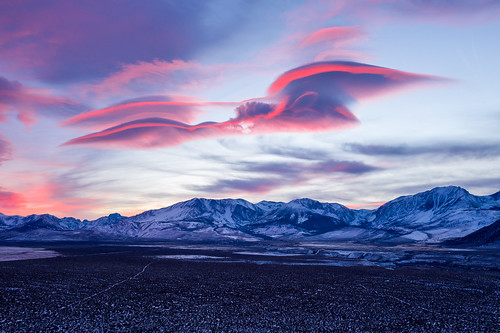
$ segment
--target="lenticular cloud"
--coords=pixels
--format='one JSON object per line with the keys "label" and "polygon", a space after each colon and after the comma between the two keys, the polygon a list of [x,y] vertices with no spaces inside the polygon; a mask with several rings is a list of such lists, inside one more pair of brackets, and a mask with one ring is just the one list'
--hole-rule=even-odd
{"label": "lenticular cloud", "polygon": [[[235,109],[236,115],[227,121],[192,124],[183,122],[178,118],[161,118],[155,117],[141,118],[137,115],[149,113],[141,109],[140,105],[134,105],[134,110],[128,109],[121,119],[135,119],[71,140],[65,144],[89,144],[107,147],[112,146],[139,148],[174,146],[187,141],[221,136],[287,132],[304,132],[327,131],[343,128],[357,124],[359,119],[347,108],[350,103],[369,97],[376,96],[419,83],[425,83],[442,79],[436,77],[411,73],[353,62],[317,62],[293,69],[279,76],[268,88],[268,96],[260,101],[241,102]],[[120,109],[112,109],[113,117],[120,116]],[[81,114],[79,120],[90,118],[96,115]],[[134,111],[138,114],[134,117],[130,112]]]}

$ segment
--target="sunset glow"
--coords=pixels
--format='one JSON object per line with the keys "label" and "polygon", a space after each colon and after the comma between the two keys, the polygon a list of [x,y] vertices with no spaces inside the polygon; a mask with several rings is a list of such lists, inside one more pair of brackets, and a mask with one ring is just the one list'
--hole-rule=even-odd
{"label": "sunset glow", "polygon": [[498,135],[500,100],[498,96],[500,5],[493,1],[411,1],[277,1],[270,4],[257,1],[214,2],[186,1],[115,2],[50,0],[0,3],[0,213],[14,215],[50,213],[60,216],[93,218],[112,213],[140,212],[196,197],[218,198],[237,197],[256,202],[263,200],[286,201],[303,197],[329,202],[338,202],[353,208],[374,208],[395,197],[438,186],[457,185],[481,195],[498,191],[500,180],[500,139]]}

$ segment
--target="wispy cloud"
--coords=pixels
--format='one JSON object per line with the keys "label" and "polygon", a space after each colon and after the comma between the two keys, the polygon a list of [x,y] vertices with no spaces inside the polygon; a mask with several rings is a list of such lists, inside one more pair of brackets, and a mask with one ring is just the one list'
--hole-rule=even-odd
{"label": "wispy cloud", "polygon": [[5,161],[9,159],[10,159],[12,151],[11,143],[5,139],[5,138],[0,135],[0,165]]}
{"label": "wispy cloud", "polygon": [[32,3],[29,6],[22,2],[1,5],[3,27],[14,33],[3,45],[3,54],[0,58],[7,57],[19,67],[36,71],[41,80],[53,82],[65,82],[88,78],[102,77],[108,73],[119,69],[120,64],[152,60],[161,53],[168,59],[181,59],[191,54],[203,40],[199,22],[206,7],[201,5],[200,11],[190,10],[190,4],[153,1],[141,5],[140,10],[132,3],[125,2],[118,6],[113,2],[91,0],[83,2],[70,2],[57,0],[42,4]]}
{"label": "wispy cloud", "polygon": [[500,145],[496,144],[484,144],[476,143],[464,144],[438,143],[430,145],[367,145],[355,143],[349,143],[344,145],[344,149],[349,152],[366,155],[377,156],[410,156],[428,154],[458,157],[477,157],[500,156]]}
{"label": "wispy cloud", "polygon": [[305,37],[300,44],[301,47],[308,47],[316,44],[325,43],[334,44],[329,46],[333,46],[344,43],[360,37],[365,35],[359,27],[351,26],[338,26],[334,27],[325,28],[318,30]]}
{"label": "wispy cloud", "polygon": [[232,166],[233,171],[237,171],[246,175],[243,177],[230,179],[224,178],[218,179],[211,184],[200,186],[199,185],[192,187],[196,190],[211,193],[223,193],[229,195],[237,195],[241,193],[266,193],[279,188],[296,184],[302,184],[312,179],[328,175],[336,174],[359,175],[372,172],[379,170],[379,168],[357,161],[352,161],[336,160],[327,158],[323,160],[311,162],[240,162],[236,165]]}
{"label": "wispy cloud", "polygon": [[4,188],[0,187],[0,208],[3,212],[7,212],[7,213],[12,209],[18,209],[24,206],[24,199],[20,194],[8,191],[7,192]]}
{"label": "wispy cloud", "polygon": [[80,184],[79,179],[75,179],[72,175],[75,171],[73,168],[72,172],[65,175],[55,175],[47,171],[30,174],[24,174],[25,171],[14,174],[19,177],[23,175],[23,181],[20,181],[12,187],[4,188],[0,187],[0,212],[8,215],[17,214],[23,215],[48,213],[62,217],[65,216],[85,215],[93,210],[99,209],[102,204],[93,198],[80,195],[85,186]]}
{"label": "wispy cloud", "polygon": [[142,61],[131,64],[125,64],[117,71],[110,74],[98,83],[81,86],[78,88],[83,90],[84,94],[89,94],[99,98],[110,96],[122,96],[133,91],[146,91],[151,92],[152,89],[165,88],[181,86],[191,81],[196,81],[204,67],[198,63],[179,60],[168,61],[156,59],[150,62]]}
{"label": "wispy cloud", "polygon": [[380,15],[388,16],[392,12],[396,12],[405,17],[414,17],[428,20],[437,19],[441,21],[445,19],[458,23],[459,21],[463,24],[478,19],[492,19],[500,17],[500,2],[493,0],[478,0],[473,2],[466,0],[437,0],[431,1],[409,0],[385,0],[381,1],[375,0],[367,0]]}
{"label": "wispy cloud", "polygon": [[207,192],[213,195],[214,193],[226,195],[238,195],[242,193],[251,193],[262,194],[267,193],[286,184],[286,180],[282,178],[259,177],[257,178],[235,179],[220,179],[209,185],[200,186],[196,185],[191,187],[197,191]]}
{"label": "wispy cloud", "polygon": [[[322,21],[336,17],[348,17],[365,22],[392,22],[406,20],[433,21],[446,24],[465,24],[473,22],[497,19],[500,15],[500,5],[498,1],[494,0],[479,0],[475,1],[461,0],[434,0],[430,1],[414,0],[362,0],[356,1],[342,0],[333,2],[328,0],[312,0],[306,2],[303,6],[289,12],[287,16],[290,21],[295,21],[303,24],[308,23],[313,20]],[[320,13],[316,12],[318,7],[323,8]]]}
{"label": "wispy cloud", "polygon": [[[144,96],[144,97],[127,100],[105,108],[94,110],[76,115],[64,121],[62,125],[68,125],[84,127],[97,127],[105,125],[118,125],[122,123],[146,118],[163,117],[176,121],[188,123],[192,122],[198,114],[202,112],[200,108],[211,104],[208,103],[185,101],[175,101],[167,96]],[[236,103],[228,103],[230,106]]]}
{"label": "wispy cloud", "polygon": [[263,145],[261,148],[262,152],[278,156],[285,157],[289,157],[298,159],[309,160],[322,160],[326,156],[328,156],[328,152],[323,150],[308,148],[291,147],[285,146],[281,146]]}
{"label": "wispy cloud", "polygon": [[[96,85],[88,85],[89,91],[115,93],[134,84],[134,80],[143,78],[150,79],[160,74],[174,71],[178,68],[193,65],[186,59],[192,59],[202,51],[212,49],[214,45],[248,28],[263,29],[261,21],[288,8],[291,4],[281,3],[271,6],[263,13],[260,1],[238,2],[231,5],[226,2],[172,1],[151,0],[138,6],[133,2],[122,2],[91,0],[81,2],[77,1],[54,0],[42,3],[30,2],[1,2],[2,23],[0,29],[0,60],[7,60],[14,71],[29,70],[44,82],[57,83],[80,82],[84,80],[97,80]],[[268,22],[265,28],[268,34],[274,34]],[[251,40],[251,44],[261,41]]]}
{"label": "wispy cloud", "polygon": [[69,99],[53,95],[47,90],[31,88],[24,85],[17,81],[12,81],[0,76],[0,122],[7,120],[7,113],[14,113],[21,122],[28,126],[33,124],[36,120],[36,113],[41,113],[59,116],[66,116],[71,115],[83,109],[82,105]]}
{"label": "wispy cloud", "polygon": [[294,178],[298,178],[302,175],[315,175],[328,174],[336,172],[351,174],[361,174],[371,172],[377,170],[379,168],[356,161],[347,161],[330,159],[326,159],[321,161],[317,161],[312,163],[303,163],[299,162],[289,163],[280,162],[264,163],[248,162],[250,163],[241,163],[234,169],[248,172],[259,173],[282,175]]}

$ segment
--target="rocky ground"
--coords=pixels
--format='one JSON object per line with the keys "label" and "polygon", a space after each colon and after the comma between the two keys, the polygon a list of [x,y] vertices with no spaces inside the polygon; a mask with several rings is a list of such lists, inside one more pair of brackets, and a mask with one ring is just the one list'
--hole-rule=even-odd
{"label": "rocky ground", "polygon": [[160,247],[129,247],[117,246],[69,246],[56,249],[64,256],[44,259],[0,262],[0,332],[64,332],[71,331],[110,332],[312,332],[327,331],[350,332],[500,332],[500,273],[496,271],[485,271],[448,267],[416,265],[391,269],[359,266],[346,267],[304,265],[260,264],[253,262],[222,262],[215,260],[179,260],[159,258],[160,255],[191,254],[232,258],[233,254],[217,251],[175,250]]}

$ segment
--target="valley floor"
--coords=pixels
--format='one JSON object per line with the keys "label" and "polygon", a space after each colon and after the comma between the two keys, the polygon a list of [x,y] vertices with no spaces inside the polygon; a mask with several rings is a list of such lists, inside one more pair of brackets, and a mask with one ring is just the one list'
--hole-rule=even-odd
{"label": "valley floor", "polygon": [[494,269],[482,270],[452,266],[416,263],[385,268],[377,266],[338,266],[326,264],[324,260],[307,261],[271,252],[225,247],[157,246],[92,245],[62,245],[47,247],[51,251],[57,251],[61,256],[50,258],[0,262],[0,332],[61,332],[74,331],[107,332],[303,332],[331,331],[348,332],[476,332],[500,332],[499,310],[500,306],[500,272]]}

